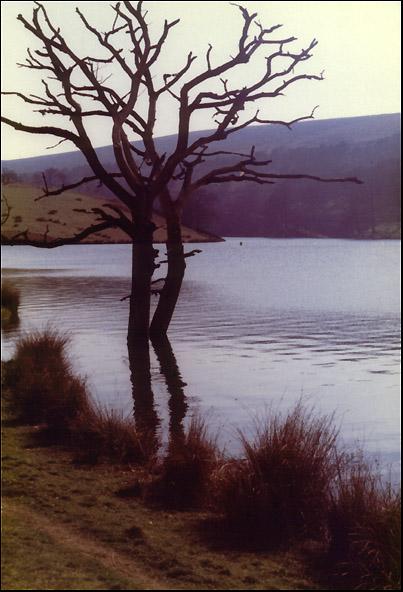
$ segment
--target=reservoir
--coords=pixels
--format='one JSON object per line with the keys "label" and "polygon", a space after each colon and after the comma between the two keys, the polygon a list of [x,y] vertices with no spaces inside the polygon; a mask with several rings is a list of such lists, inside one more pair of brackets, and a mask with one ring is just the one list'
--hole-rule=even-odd
{"label": "reservoir", "polygon": [[[204,414],[228,452],[237,451],[237,430],[248,432],[256,421],[272,410],[286,410],[301,398],[320,413],[334,414],[346,445],[359,443],[366,451],[379,457],[383,465],[398,467],[400,446],[400,242],[298,239],[230,238],[224,242],[199,245],[203,252],[188,259],[185,279],[177,308],[169,332],[171,373],[164,368],[155,351],[151,349],[151,372],[152,408],[163,440],[175,412],[177,420],[185,424],[194,411]],[[126,339],[129,300],[120,300],[130,293],[130,245],[77,245],[48,250],[21,246],[3,247],[3,278],[9,280],[21,291],[20,324],[2,331],[3,359],[12,357],[14,341],[21,333],[51,325],[72,335],[69,351],[74,369],[86,378],[91,393],[101,403],[130,415],[134,406]],[[165,246],[159,245],[161,259],[165,259]],[[163,264],[154,277],[164,277]]]}

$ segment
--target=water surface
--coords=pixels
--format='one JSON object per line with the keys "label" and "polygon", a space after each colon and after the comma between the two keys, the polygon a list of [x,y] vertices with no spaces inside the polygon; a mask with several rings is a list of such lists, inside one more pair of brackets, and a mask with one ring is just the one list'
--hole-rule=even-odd
{"label": "water surface", "polygon": [[[202,245],[202,253],[188,260],[186,277],[169,336],[181,386],[181,417],[197,408],[209,413],[210,423],[220,430],[220,439],[233,449],[235,428],[248,430],[254,417],[264,415],[269,407],[285,409],[302,396],[324,413],[335,412],[346,441],[360,440],[367,450],[381,455],[383,462],[396,462],[399,457],[400,408],[399,403],[400,324],[399,270],[400,243],[395,241],[298,240],[243,239]],[[103,403],[130,413],[133,407],[126,339],[128,301],[120,300],[130,292],[130,247],[126,245],[78,245],[49,250],[21,247],[3,247],[3,272],[21,291],[21,324],[3,333],[3,359],[12,355],[14,341],[20,331],[43,327],[49,322],[72,333],[71,354],[75,368],[87,377],[92,392]],[[151,374],[155,413],[165,431],[176,399],[168,391],[166,374],[161,373],[161,361],[153,351],[151,357]],[[164,276],[163,265],[156,276]]]}

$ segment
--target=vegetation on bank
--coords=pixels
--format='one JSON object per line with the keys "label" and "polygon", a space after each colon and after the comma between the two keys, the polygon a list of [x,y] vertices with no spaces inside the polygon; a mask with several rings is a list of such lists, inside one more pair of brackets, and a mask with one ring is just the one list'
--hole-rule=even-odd
{"label": "vegetation on bank", "polygon": [[[66,352],[67,337],[50,329],[23,337],[17,344],[14,359],[6,364],[5,396],[7,416],[14,421],[5,428],[4,451],[6,553],[5,582],[9,589],[17,589],[27,576],[18,559],[32,534],[23,536],[22,522],[38,524],[38,543],[30,549],[31,559],[37,552],[49,559],[50,570],[63,546],[78,572],[92,584],[102,574],[105,589],[136,589],[136,584],[154,589],[184,588],[237,589],[300,589],[320,587],[307,579],[301,564],[295,560],[296,547],[305,553],[304,560],[318,581],[323,576],[322,589],[398,589],[400,584],[400,495],[376,475],[359,454],[349,455],[339,450],[333,418],[319,417],[300,404],[284,415],[273,414],[257,427],[253,441],[242,435],[243,453],[239,459],[224,457],[202,419],[194,418],[186,431],[171,438],[164,459],[149,444],[148,434],[137,430],[133,420],[99,408],[90,398],[84,381],[73,375]],[[44,576],[33,571],[31,586],[45,587]],[[106,549],[118,556],[119,570],[105,560]],[[52,589],[62,589],[69,566],[59,580]],[[92,564],[83,550],[95,548]],[[58,540],[59,532],[75,545]],[[56,538],[60,545],[48,543]]]}
{"label": "vegetation on bank", "polygon": [[331,418],[317,417],[313,410],[306,409],[300,402],[286,414],[272,413],[257,425],[255,438],[252,442],[242,433],[243,454],[241,459],[233,459],[224,465],[217,475],[217,494],[218,502],[227,522],[239,531],[240,538],[252,532],[256,544],[267,546],[287,545],[297,540],[322,539],[326,536],[328,495],[340,461],[336,448],[337,431]]}
{"label": "vegetation on bank", "polygon": [[126,418],[114,411],[97,405],[90,396],[84,380],[74,374],[66,352],[66,347],[69,340],[68,336],[48,327],[44,332],[35,332],[22,336],[17,343],[13,360],[8,363],[7,374],[7,383],[13,391],[13,397],[7,401],[14,415],[22,424],[41,426],[41,433],[51,443],[63,444],[72,450],[76,461],[92,464],[105,460],[121,464],[138,464],[145,461],[148,457],[145,445],[145,437],[141,438],[131,418]]}
{"label": "vegetation on bank", "polygon": [[204,419],[196,415],[191,418],[189,426],[185,433],[171,439],[167,455],[162,459],[156,459],[148,480],[143,486],[143,495],[146,500],[161,505],[166,508],[182,510],[205,507],[211,507],[214,471],[224,463],[223,455],[219,450],[216,439],[210,436]]}
{"label": "vegetation on bank", "polygon": [[18,289],[10,283],[2,281],[1,286],[1,319],[3,323],[12,322],[18,320],[18,311],[20,303],[20,294]]}
{"label": "vegetation on bank", "polygon": [[[209,528],[211,513],[203,511],[180,511],[163,508],[163,499],[144,504],[141,492],[134,483],[149,483],[150,467],[126,459],[120,463],[105,455],[85,457],[87,434],[81,431],[82,441],[77,445],[72,436],[79,434],[75,421],[83,415],[67,420],[68,429],[62,430],[60,438],[50,437],[47,423],[34,423],[32,418],[46,417],[35,410],[35,416],[30,416],[32,405],[23,406],[29,399],[27,394],[15,405],[17,397],[16,384],[22,386],[18,374],[28,376],[18,364],[24,365],[33,340],[43,353],[42,363],[37,357],[38,382],[31,380],[32,385],[39,384],[39,375],[49,377],[48,347],[51,342],[56,350],[65,340],[64,336],[49,331],[43,337],[45,343],[40,344],[39,334],[18,344],[14,360],[4,364],[3,412],[3,554],[2,589],[87,589],[123,590],[148,589],[243,589],[288,590],[317,589],[302,562],[288,552],[251,555],[240,550],[234,551],[218,545]],[[63,363],[64,348],[54,357],[59,357],[58,364]],[[96,440],[91,423],[90,438]],[[121,417],[114,427],[125,424]],[[156,478],[163,474],[154,467]],[[68,368],[66,383],[71,378]],[[128,419],[123,432],[131,423]]]}

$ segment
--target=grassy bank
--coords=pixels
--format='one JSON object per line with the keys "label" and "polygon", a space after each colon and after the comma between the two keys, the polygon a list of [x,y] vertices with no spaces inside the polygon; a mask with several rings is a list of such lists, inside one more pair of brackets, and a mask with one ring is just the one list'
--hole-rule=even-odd
{"label": "grassy bank", "polygon": [[[130,420],[106,412],[92,403],[84,382],[72,374],[65,348],[66,337],[49,329],[46,333],[35,333],[21,339],[17,345],[14,360],[3,365],[6,384],[3,389],[3,580],[3,589],[244,589],[320,589],[307,575],[307,570],[294,554],[286,552],[252,554],[238,549],[229,549],[225,541],[220,541],[211,527],[212,512],[197,510],[183,512],[174,507],[164,508],[169,498],[180,486],[183,495],[193,495],[196,491],[189,483],[199,484],[212,472],[199,457],[206,451],[202,424],[195,422],[184,437],[185,449],[174,448],[178,462],[152,462],[143,442],[138,448],[139,436]],[[172,479],[174,466],[180,467],[177,478],[192,469],[185,491],[181,480]],[[132,445],[137,454],[126,454]]]}
{"label": "grassy bank", "polygon": [[229,550],[211,535],[209,513],[170,511],[148,507],[142,500],[131,495],[135,473],[133,468],[125,469],[104,463],[93,466],[73,463],[71,453],[59,445],[43,446],[37,435],[37,427],[16,425],[9,414],[3,419],[3,589],[106,589],[244,589],[285,590],[320,589],[307,575],[303,564],[290,553],[253,554],[236,550]]}
{"label": "grassy bank", "polygon": [[[98,407],[91,399],[84,381],[73,374],[66,351],[67,337],[51,330],[22,337],[17,344],[14,359],[5,365],[4,401],[6,412],[3,441],[5,553],[4,584],[10,589],[64,588],[72,570],[74,586],[92,589],[232,589],[397,589],[400,581],[400,495],[380,480],[359,454],[351,455],[340,450],[332,418],[321,416],[299,404],[285,414],[272,413],[257,427],[254,440],[241,435],[244,451],[239,459],[224,457],[202,419],[194,417],[186,430],[171,441],[163,459],[156,454],[146,432],[140,433],[132,420]],[[22,559],[28,548],[33,571],[29,573]],[[52,568],[62,565],[60,577]],[[28,535],[25,524],[32,524]]]}

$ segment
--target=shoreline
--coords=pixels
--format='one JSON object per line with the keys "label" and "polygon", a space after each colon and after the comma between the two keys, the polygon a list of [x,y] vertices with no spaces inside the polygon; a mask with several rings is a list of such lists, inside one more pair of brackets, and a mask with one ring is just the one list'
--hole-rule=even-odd
{"label": "shoreline", "polygon": [[120,470],[108,464],[91,467],[73,465],[69,452],[58,446],[43,447],[35,438],[38,428],[15,425],[11,417],[3,412],[2,440],[3,444],[3,589],[89,589],[163,590],[176,589],[248,589],[280,590],[327,589],[316,584],[307,574],[301,558],[291,553],[254,553],[222,549],[209,540],[208,531],[203,535],[203,526],[208,524],[208,513],[199,511],[169,511],[147,507],[137,498],[124,495],[133,480],[133,469]]}

